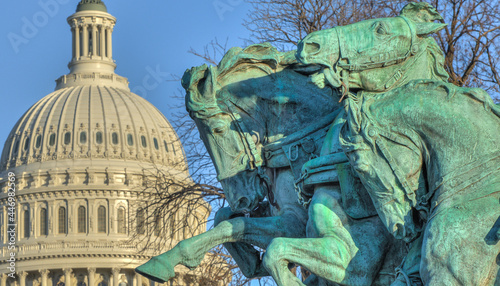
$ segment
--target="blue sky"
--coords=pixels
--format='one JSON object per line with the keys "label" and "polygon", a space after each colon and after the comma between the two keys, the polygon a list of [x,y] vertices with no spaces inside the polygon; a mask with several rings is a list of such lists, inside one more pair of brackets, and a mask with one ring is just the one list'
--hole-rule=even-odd
{"label": "blue sky", "polygon": [[[180,82],[161,81],[153,90],[145,90],[142,82],[152,70],[179,76],[188,68],[203,64],[203,60],[187,52],[191,48],[201,51],[205,45],[216,38],[221,42],[228,40],[228,47],[244,45],[243,38],[249,38],[249,32],[241,25],[251,6],[242,0],[188,0],[180,1],[166,0],[158,1],[104,0],[110,14],[118,19],[113,35],[113,55],[118,65],[116,73],[129,79],[131,89],[151,102],[157,107],[170,119],[171,106],[179,105],[179,100],[172,97],[181,90]],[[55,79],[69,72],[67,67],[71,54],[71,32],[65,18],[74,13],[79,0],[18,0],[2,2],[2,16],[0,20],[0,84],[2,88],[0,110],[0,143],[1,149],[10,131],[17,121],[28,108],[55,89]]]}

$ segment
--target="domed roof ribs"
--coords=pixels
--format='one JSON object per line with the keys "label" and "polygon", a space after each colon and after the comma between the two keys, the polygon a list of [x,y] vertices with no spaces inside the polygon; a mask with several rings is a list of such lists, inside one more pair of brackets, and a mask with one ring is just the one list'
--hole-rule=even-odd
{"label": "domed roof ribs", "polygon": [[[23,133],[25,133],[30,129],[25,127],[27,122],[31,122],[30,118],[33,118],[33,114],[36,113],[37,108],[41,103],[40,101],[35,104],[29,109],[23,115],[16,123],[8,137],[8,139],[6,140],[4,149],[2,153],[2,162],[5,162],[4,157],[18,160],[19,156],[20,158],[21,148],[17,155],[13,154],[14,148],[17,140],[19,145],[26,139]],[[0,166],[0,171],[3,167],[5,166]],[[15,135],[21,133],[18,137]],[[8,143],[10,139],[10,145]],[[33,129],[30,131],[33,132]]]}
{"label": "domed roof ribs", "polygon": [[[158,141],[159,145],[161,141],[161,131],[158,125],[156,119],[155,121],[151,113],[149,113],[143,116],[143,120],[146,126],[150,125],[146,122],[146,121],[144,117],[145,116],[149,117],[149,122],[152,122],[154,125],[154,129],[156,132],[156,137]],[[148,129],[147,131],[150,139],[148,146],[151,155],[155,154],[157,150],[154,149],[154,142],[152,142],[153,138],[155,138],[154,134],[152,134],[152,130]],[[145,99],[141,98],[141,100],[136,100],[135,103],[136,105],[140,105],[143,107],[140,109],[147,109],[154,108],[154,106],[150,103],[145,100]],[[162,155],[162,150],[158,150]],[[164,159],[166,158],[162,156]]]}
{"label": "domed roof ribs", "polygon": [[81,124],[81,120],[78,116],[82,114],[80,111],[82,105],[81,102],[82,93],[82,89],[80,89],[79,88],[77,97],[75,101],[74,113],[73,120],[72,129],[73,127],[72,136],[73,140],[72,141],[72,150],[77,150],[78,146],[79,134],[78,130],[79,130]]}
{"label": "domed roof ribs", "polygon": [[56,154],[60,153],[63,145],[59,143],[63,141],[61,139],[62,133],[64,126],[68,122],[64,119],[64,115],[67,111],[66,108],[68,101],[75,91],[75,89],[73,89],[64,96],[60,96],[56,102],[51,110],[51,116],[49,122],[51,121],[55,124],[52,125],[57,125],[55,129],[56,138],[56,142],[54,152]]}
{"label": "domed roof ribs", "polygon": [[[110,90],[111,88],[104,86],[104,89],[108,94],[113,104],[113,110],[115,111],[116,117],[116,121],[118,125],[118,130],[125,130],[123,125],[123,121],[128,117],[126,116],[122,116],[119,111],[118,108],[119,105],[117,104],[116,99],[115,97],[111,95],[111,91]],[[119,142],[120,150],[125,150],[126,146],[125,139],[126,135],[124,134],[118,133],[120,137]]]}

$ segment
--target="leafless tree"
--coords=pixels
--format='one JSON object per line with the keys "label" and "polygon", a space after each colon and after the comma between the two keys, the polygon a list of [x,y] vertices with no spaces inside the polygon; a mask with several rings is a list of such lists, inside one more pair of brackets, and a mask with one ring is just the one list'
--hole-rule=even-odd
{"label": "leafless tree", "polygon": [[[481,87],[490,93],[495,100],[500,100],[500,80],[498,55],[500,51],[500,6],[499,1],[470,0],[432,0],[427,1],[440,12],[448,26],[435,37],[445,54],[445,67],[450,75],[449,81],[459,86]],[[319,30],[348,24],[371,18],[397,16],[404,5],[412,1],[350,0],[343,1],[325,0],[246,0],[253,5],[244,24],[252,33],[251,41],[264,42],[270,42],[284,50],[294,49],[299,40],[309,33]]]}
{"label": "leafless tree", "polygon": [[[179,94],[173,95],[182,103],[171,108],[177,110],[173,115],[171,122],[178,136],[177,142],[169,142],[183,147],[185,160],[171,161],[167,169],[161,165],[145,171],[140,194],[142,200],[140,205],[136,206],[136,214],[131,221],[131,228],[133,235],[132,241],[139,246],[144,253],[160,254],[174,247],[177,242],[206,230],[207,225],[213,226],[214,212],[227,205],[224,194],[216,178],[216,172],[209,155],[200,138],[196,125],[185,110],[183,92],[179,90]],[[238,267],[227,251],[220,246],[214,248],[197,270],[189,275],[187,279],[196,279],[200,285],[212,285],[211,281],[225,280],[227,285],[236,286],[248,285],[252,279],[247,278],[239,271]],[[204,47],[202,53],[190,48],[188,52],[200,58],[207,64],[216,65],[226,52],[227,40],[221,43],[216,39]],[[274,285],[271,279],[261,278],[258,283],[263,286],[268,285]],[[184,281],[187,285],[191,285],[194,281]]]}

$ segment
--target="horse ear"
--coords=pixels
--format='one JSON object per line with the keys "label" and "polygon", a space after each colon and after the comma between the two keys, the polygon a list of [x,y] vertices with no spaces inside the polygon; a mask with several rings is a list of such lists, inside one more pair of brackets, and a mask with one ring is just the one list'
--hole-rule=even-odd
{"label": "horse ear", "polygon": [[216,76],[217,72],[217,67],[213,66],[209,66],[208,69],[207,73],[205,78],[203,94],[204,96],[213,97],[214,97],[215,91],[215,86],[217,82]]}
{"label": "horse ear", "polygon": [[427,35],[435,33],[441,30],[447,26],[447,24],[429,22],[431,23],[415,23],[416,29],[416,34],[419,36],[427,36]]}
{"label": "horse ear", "polygon": [[208,68],[208,67],[205,63],[204,65],[199,67],[195,67],[186,70],[181,80],[181,84],[183,88],[187,90],[198,83],[201,79],[205,77],[205,73]]}
{"label": "horse ear", "polygon": [[428,22],[426,23],[432,22],[437,20],[439,21],[443,21],[443,18],[434,7],[430,4],[426,2],[413,2],[408,4],[401,10],[400,15],[405,17],[411,20],[416,23],[423,23]]}

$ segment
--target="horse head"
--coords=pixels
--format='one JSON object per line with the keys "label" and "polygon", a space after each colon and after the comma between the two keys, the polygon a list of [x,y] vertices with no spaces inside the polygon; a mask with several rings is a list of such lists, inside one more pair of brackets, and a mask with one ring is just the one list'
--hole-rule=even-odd
{"label": "horse head", "polygon": [[438,12],[428,3],[420,3],[411,3],[405,6],[398,17],[375,19],[367,20],[348,25],[310,33],[299,44],[296,56],[299,61],[305,64],[321,65],[325,69],[313,77],[318,86],[323,87],[328,84],[336,88],[343,87],[345,94],[350,88],[377,92],[389,90],[402,85],[413,79],[427,78],[446,81],[448,75],[443,67],[444,58],[442,52],[433,38],[427,36],[444,28],[446,24],[433,22],[442,19]]}
{"label": "horse head", "polygon": [[217,66],[207,66],[195,67],[185,73],[182,80],[183,86],[186,90],[186,106],[189,113],[196,123],[202,140],[212,159],[229,204],[234,212],[246,213],[252,211],[269,192],[270,181],[264,170],[263,150],[264,144],[273,142],[304,127],[317,116],[321,117],[339,106],[332,101],[332,91],[326,93],[307,81],[308,77],[291,70],[291,66],[297,64],[293,53],[280,53],[269,44],[250,45],[247,49],[231,48]]}

